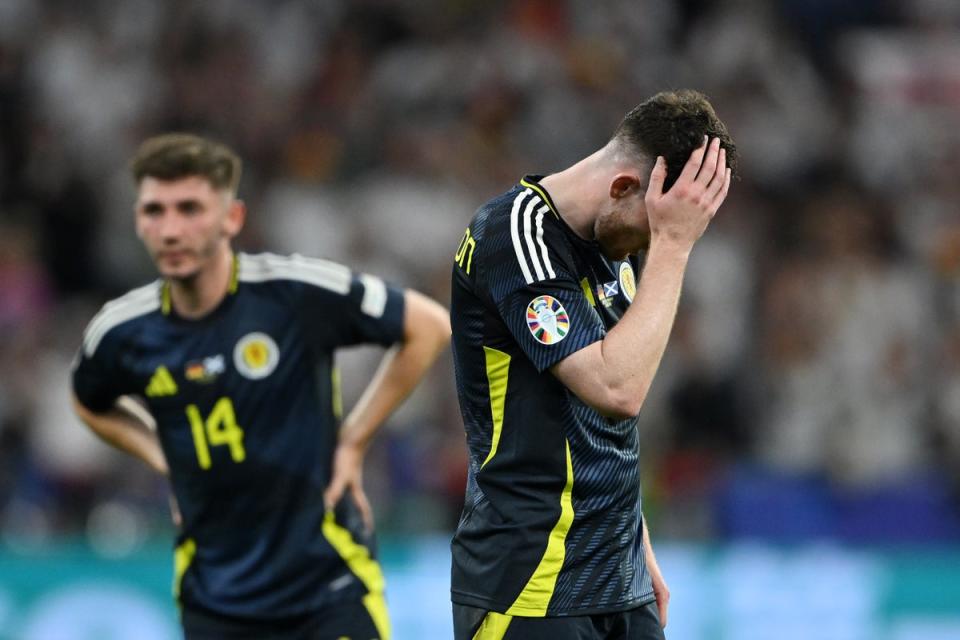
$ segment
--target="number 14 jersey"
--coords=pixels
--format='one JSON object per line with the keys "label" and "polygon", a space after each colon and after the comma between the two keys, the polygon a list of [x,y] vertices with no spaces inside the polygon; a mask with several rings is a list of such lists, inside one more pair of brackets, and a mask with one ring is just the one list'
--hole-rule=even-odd
{"label": "number 14 jersey", "polygon": [[337,263],[292,256],[239,254],[235,259],[229,294],[213,312],[195,322],[175,315],[166,284],[159,280],[106,304],[88,326],[72,377],[77,400],[92,411],[108,411],[120,395],[141,395],[154,418],[183,522],[176,553],[174,591],[183,603],[224,615],[270,619],[311,613],[326,606],[382,590],[382,577],[352,501],[346,497],[333,515],[324,513],[323,492],[330,479],[340,414],[338,382],[332,353],[337,347],[361,343],[393,344],[403,336],[403,293],[373,276],[355,274]]}

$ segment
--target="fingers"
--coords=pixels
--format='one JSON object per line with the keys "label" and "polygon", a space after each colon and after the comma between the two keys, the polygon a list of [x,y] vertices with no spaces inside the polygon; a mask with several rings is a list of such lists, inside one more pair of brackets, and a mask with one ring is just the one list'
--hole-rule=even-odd
{"label": "fingers", "polygon": [[732,171],[729,167],[724,170],[724,177],[720,191],[716,195],[710,205],[712,211],[716,212],[724,201],[727,195],[731,181],[732,175]]}
{"label": "fingers", "polygon": [[667,626],[668,618],[668,603],[666,600],[658,598],[657,601],[658,613],[660,620],[661,627],[664,628]]}
{"label": "fingers", "polygon": [[178,528],[182,528],[182,516],[178,504],[174,495],[170,493],[169,498],[169,505],[171,514],[171,518],[174,525]]}
{"label": "fingers", "polygon": [[351,493],[354,500],[360,511],[362,519],[365,529],[368,534],[372,532],[373,528],[373,514],[371,506],[364,492],[359,484],[353,484]]}
{"label": "fingers", "polygon": [[670,598],[670,594],[669,590],[663,582],[661,581],[659,585],[655,586],[654,591],[661,627],[666,627],[668,620],[668,610]]}
{"label": "fingers", "polygon": [[657,199],[663,195],[662,189],[667,173],[666,162],[662,156],[658,156],[650,176],[646,193],[647,198]]}
{"label": "fingers", "polygon": [[[704,190],[704,198],[709,202],[713,200],[723,187],[727,169],[726,162],[726,150],[721,148],[717,156],[717,161],[709,177]],[[698,176],[698,183],[702,177]]]}
{"label": "fingers", "polygon": [[704,135],[704,140],[702,144],[692,152],[685,165],[680,175],[676,182],[693,182],[696,178],[702,164],[707,147],[708,138]]}
{"label": "fingers", "polygon": [[[373,513],[372,508],[359,482],[349,482],[350,493],[361,515],[362,520],[367,533],[373,532]],[[341,499],[347,488],[347,483],[335,479],[324,493],[324,502],[326,509],[332,510]]]}
{"label": "fingers", "polygon": [[713,138],[708,145],[706,154],[700,167],[695,181],[705,186],[709,184],[715,174],[721,149],[720,138]]}

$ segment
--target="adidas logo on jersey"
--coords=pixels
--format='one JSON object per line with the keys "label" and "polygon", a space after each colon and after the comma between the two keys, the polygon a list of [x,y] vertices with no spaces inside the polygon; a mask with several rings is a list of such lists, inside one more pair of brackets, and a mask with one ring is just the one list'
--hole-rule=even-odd
{"label": "adidas logo on jersey", "polygon": [[150,397],[170,396],[176,394],[178,390],[177,386],[173,378],[166,366],[160,365],[155,371],[145,391],[146,395]]}

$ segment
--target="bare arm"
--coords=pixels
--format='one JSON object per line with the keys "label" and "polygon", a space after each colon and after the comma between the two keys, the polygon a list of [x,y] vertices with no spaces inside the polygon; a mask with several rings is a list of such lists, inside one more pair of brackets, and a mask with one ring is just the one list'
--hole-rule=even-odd
{"label": "bare arm", "polygon": [[371,520],[370,506],[362,490],[362,460],[372,437],[386,419],[418,384],[441,351],[449,343],[451,331],[448,312],[430,298],[408,289],[404,294],[403,338],[400,344],[390,349],[384,357],[375,375],[341,426],[339,444],[335,455],[333,477],[324,497],[327,508],[332,508],[348,487],[359,506],[369,527]]}
{"label": "bare arm", "polygon": [[667,623],[670,592],[659,568],[652,546],[647,525],[646,518],[643,518],[642,525],[642,535],[647,569],[651,576],[654,593],[657,603],[661,626],[665,627]]}
{"label": "bare arm", "polygon": [[92,411],[78,401],[75,395],[72,395],[72,403],[75,411],[82,421],[100,438],[116,448],[142,460],[154,470],[164,475],[168,475],[168,466],[155,432],[145,420],[150,414],[141,415],[135,411],[122,408],[122,404],[105,412],[99,413]]}
{"label": "bare arm", "polygon": [[703,146],[693,152],[677,181],[667,193],[661,192],[667,169],[660,157],[652,171],[645,199],[651,233],[650,247],[633,302],[623,317],[604,339],[576,352],[552,367],[551,371],[584,402],[606,416],[620,419],[636,415],[643,403],[662,358],[674,321],[689,253],[726,197],[730,180],[730,170],[726,168],[725,151],[720,148],[718,138],[708,146]]}

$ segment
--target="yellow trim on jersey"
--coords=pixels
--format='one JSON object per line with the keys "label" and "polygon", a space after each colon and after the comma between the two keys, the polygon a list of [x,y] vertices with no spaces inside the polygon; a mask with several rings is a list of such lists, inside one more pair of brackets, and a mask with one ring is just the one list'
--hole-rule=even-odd
{"label": "yellow trim on jersey", "polygon": [[[228,294],[232,295],[237,292],[239,284],[239,256],[235,253],[232,258],[230,278],[228,288]],[[161,288],[161,311],[163,315],[170,315],[172,308],[172,300],[169,282],[164,281]]]}
{"label": "yellow trim on jersey", "polygon": [[585,276],[580,282],[580,284],[585,296],[592,307],[596,307],[596,301],[591,287],[587,278]]}
{"label": "yellow trim on jersey", "polygon": [[184,575],[192,562],[196,552],[196,544],[193,538],[188,538],[174,549],[174,570],[173,595],[176,600],[179,600],[182,581]]}
{"label": "yellow trim on jersey", "polygon": [[491,611],[487,613],[472,640],[502,640],[513,618],[512,616]]}
{"label": "yellow trim on jersey", "polygon": [[231,272],[228,290],[229,294],[235,294],[237,291],[239,283],[239,258],[237,254],[234,254],[232,259],[231,268]]}
{"label": "yellow trim on jersey", "polygon": [[170,286],[168,282],[164,282],[161,288],[161,310],[163,315],[169,315],[171,311],[172,305]]}
{"label": "yellow trim on jersey", "polygon": [[484,351],[492,417],[492,438],[490,451],[481,466],[481,470],[496,453],[501,435],[504,416],[505,402],[507,390],[509,367],[511,358],[508,354],[484,345]]}
{"label": "yellow trim on jersey", "polygon": [[336,523],[333,511],[327,510],[322,526],[322,533],[332,547],[340,556],[352,573],[358,577],[368,591],[362,600],[379,634],[379,640],[389,640],[391,635],[390,623],[384,596],[385,580],[379,564],[371,557],[368,549],[354,540],[352,535],[348,530]]}
{"label": "yellow trim on jersey", "polygon": [[529,182],[524,179],[521,179],[520,184],[525,187],[531,189],[537,193],[555,216],[559,219],[559,214],[554,208],[551,200],[542,187],[535,183]]}
{"label": "yellow trim on jersey", "polygon": [[334,417],[338,420],[342,418],[343,414],[342,383],[340,369],[334,365],[331,370],[332,404],[332,409]]}
{"label": "yellow trim on jersey", "polygon": [[505,614],[511,615],[541,617],[545,616],[556,585],[556,581],[565,559],[565,540],[574,518],[572,502],[572,491],[574,479],[569,443],[565,439],[566,459],[566,483],[560,497],[561,514],[548,539],[547,546],[541,561],[523,590]]}

